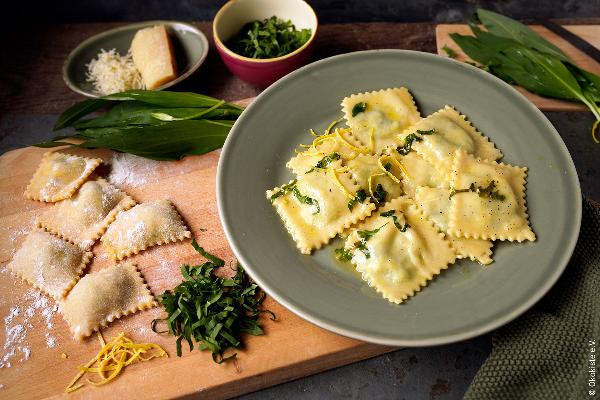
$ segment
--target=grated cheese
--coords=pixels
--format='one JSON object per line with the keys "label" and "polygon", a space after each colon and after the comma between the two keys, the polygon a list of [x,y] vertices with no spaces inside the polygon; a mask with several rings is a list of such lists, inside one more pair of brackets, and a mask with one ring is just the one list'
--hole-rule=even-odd
{"label": "grated cheese", "polygon": [[135,66],[132,57],[130,53],[124,56],[120,55],[114,48],[108,51],[101,49],[100,53],[93,59],[87,65],[88,70],[86,74],[86,80],[94,85],[94,87],[100,94],[105,95],[121,92],[134,89],[144,89],[144,84],[141,75]]}

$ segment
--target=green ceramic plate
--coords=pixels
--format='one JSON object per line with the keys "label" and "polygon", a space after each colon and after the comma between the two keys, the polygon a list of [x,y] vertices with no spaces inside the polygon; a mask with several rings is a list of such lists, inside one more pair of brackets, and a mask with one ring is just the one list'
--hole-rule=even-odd
{"label": "green ceramic plate", "polygon": [[208,42],[204,34],[196,28],[189,24],[173,21],[149,21],[125,26],[103,32],[84,41],[69,54],[63,66],[63,78],[65,82],[73,91],[89,97],[99,97],[91,83],[86,81],[87,64],[103,49],[107,51],[114,48],[121,54],[127,54],[132,40],[137,30],[161,24],[165,24],[173,45],[178,68],[178,77],[155,90],[162,90],[181,82],[197,70],[206,58],[209,48]]}
{"label": "green ceramic plate", "polygon": [[[525,311],[544,295],[557,280],[569,260],[578,236],[581,216],[581,193],[575,168],[566,147],[555,129],[539,110],[509,85],[487,73],[464,63],[426,53],[395,50],[382,50],[353,53],[334,57],[311,64],[283,78],[263,92],[238,120],[227,139],[220,158],[217,179],[217,192],[220,217],[232,249],[254,280],[276,300],[300,316],[315,324],[340,334],[371,342],[403,346],[427,346],[467,339],[501,326]],[[528,167],[527,204],[532,225],[538,237],[535,243],[500,243],[494,247],[494,264],[484,267],[470,261],[461,261],[444,271],[421,292],[401,305],[390,304],[371,289],[349,268],[338,263],[333,256],[334,243],[310,256],[300,255],[265,195],[265,190],[289,181],[293,175],[284,167],[299,143],[311,142],[309,128],[324,129],[330,121],[341,116],[340,101],[353,93],[406,85],[411,90],[422,113],[426,115],[448,104],[457,107],[505,153],[504,162]]]}

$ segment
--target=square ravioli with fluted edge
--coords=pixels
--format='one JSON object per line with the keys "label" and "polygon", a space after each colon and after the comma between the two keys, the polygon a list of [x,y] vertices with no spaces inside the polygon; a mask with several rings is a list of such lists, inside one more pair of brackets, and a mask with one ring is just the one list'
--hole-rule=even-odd
{"label": "square ravioli with fluted edge", "polygon": [[526,168],[493,161],[479,159],[460,149],[455,152],[451,181],[451,203],[449,211],[449,234],[459,237],[515,241],[521,242],[525,240],[536,241],[536,236],[529,224],[525,196]]}
{"label": "square ravioli with fluted edge", "polygon": [[114,220],[119,212],[129,209],[137,203],[132,198],[103,179],[98,179],[84,183],[75,195],[56,204],[43,213],[37,221],[38,226],[56,235],[78,244],[85,248],[90,248]]}
{"label": "square ravioli with fluted edge", "polygon": [[318,168],[310,172],[298,175],[297,179],[286,184],[266,192],[266,196],[270,200],[299,249],[304,254],[308,254],[326,244],[334,237],[346,228],[370,215],[375,206],[368,198],[359,201],[356,196],[360,187],[352,182],[348,172],[336,172],[340,167],[340,161],[326,168]]}
{"label": "square ravioli with fluted edge", "polygon": [[139,204],[125,211],[120,212],[101,238],[101,241],[114,259],[119,260],[142,251],[150,247],[184,240],[191,237],[191,233],[184,223],[181,217],[170,201],[164,199]]}
{"label": "square ravioli with fluted edge", "polygon": [[461,148],[481,159],[497,160],[502,157],[502,152],[496,148],[494,143],[490,139],[480,132],[467,120],[465,116],[457,111],[452,107],[446,105],[443,109],[439,110],[416,123],[404,131],[397,138],[399,146],[397,151],[406,152],[413,149],[426,160],[449,176],[455,150]]}
{"label": "square ravioli with fluted edge", "polygon": [[411,198],[404,196],[393,200],[357,226],[346,239],[344,250],[351,256],[351,261],[364,280],[387,300],[399,304],[419,291],[435,276],[456,260],[456,253],[450,243],[431,221],[427,219]]}
{"label": "square ravioli with fluted edge", "polygon": [[8,265],[8,269],[27,282],[57,300],[64,297],[77,282],[93,256],[91,252],[87,251],[76,245],[42,230],[34,229],[28,234],[20,248],[15,254],[12,260]]}
{"label": "square ravioli with fluted edge", "polygon": [[352,130],[352,134],[369,148],[373,154],[380,154],[388,147],[395,146],[397,134],[420,120],[421,116],[408,89],[404,87],[398,87],[369,92],[354,94],[343,99],[341,104],[343,113],[348,125]]}
{"label": "square ravioli with fluted edge", "polygon": [[56,202],[71,197],[75,192],[85,181],[98,165],[102,164],[102,159],[98,158],[91,158],[63,153],[55,152],[48,152],[43,155],[41,162],[24,192],[24,196],[29,199],[46,202]]}
{"label": "square ravioli with fluted edge", "polygon": [[60,305],[61,312],[69,327],[75,339],[80,340],[105,327],[115,319],[146,309],[157,306],[155,299],[135,265],[131,264],[118,264],[99,271],[85,275],[73,288],[66,298]]}
{"label": "square ravioli with fluted edge", "polygon": [[457,237],[448,233],[449,210],[451,202],[450,195],[452,191],[448,188],[437,188],[422,186],[416,188],[415,195],[415,200],[418,206],[429,219],[442,231],[447,234],[446,238],[449,240],[457,252],[457,258],[467,258],[485,265],[492,263],[492,241],[484,239]]}

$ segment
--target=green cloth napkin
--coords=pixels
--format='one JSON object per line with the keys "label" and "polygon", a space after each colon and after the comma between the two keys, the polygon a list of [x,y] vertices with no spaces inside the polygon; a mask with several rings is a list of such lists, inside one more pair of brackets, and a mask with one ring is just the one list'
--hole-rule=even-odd
{"label": "green cloth napkin", "polygon": [[[599,368],[590,362],[593,357],[597,363],[600,356],[600,204],[584,198],[582,223],[579,239],[570,262],[560,279],[550,292],[529,311],[511,323],[493,333],[491,354],[479,370],[465,396],[465,400],[541,399],[545,400],[556,399],[563,400],[574,399],[600,399],[600,387],[597,374]],[[594,369],[595,387],[588,386]],[[535,260],[529,260],[534,268]]]}

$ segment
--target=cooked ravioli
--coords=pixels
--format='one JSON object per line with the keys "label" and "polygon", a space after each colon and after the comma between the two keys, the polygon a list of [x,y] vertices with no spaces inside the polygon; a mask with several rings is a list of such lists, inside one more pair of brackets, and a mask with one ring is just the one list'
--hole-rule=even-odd
{"label": "cooked ravioli", "polygon": [[453,171],[450,185],[453,191],[449,213],[449,232],[455,236],[497,240],[521,241],[526,240],[534,241],[536,236],[529,225],[527,211],[525,203],[525,192],[526,168],[496,162],[477,159],[460,148],[456,153],[453,165]]}
{"label": "cooked ravioli", "polygon": [[349,129],[336,129],[329,133],[316,137],[312,144],[304,151],[300,152],[286,163],[286,166],[292,170],[297,175],[305,173],[316,166],[325,157],[330,157],[335,153],[340,160],[347,161],[352,159],[360,154],[369,153],[370,150],[363,144],[358,141],[349,133]]}
{"label": "cooked ravioli", "polygon": [[90,335],[101,328],[107,326],[110,322],[123,316],[156,306],[153,296],[136,267],[130,263],[122,265],[116,265],[85,276],[76,284],[61,305],[61,311],[75,339],[80,340]]}
{"label": "cooked ravioli", "polygon": [[502,157],[502,154],[488,138],[478,131],[467,121],[465,116],[459,113],[449,105],[419,121],[398,136],[400,147],[405,146],[411,134],[414,139],[411,147],[416,151],[426,160],[446,173],[450,173],[455,150],[460,148],[481,159],[496,160]]}
{"label": "cooked ravioli", "polygon": [[432,223],[425,217],[412,200],[407,197],[400,197],[393,200],[358,226],[346,239],[345,248],[352,254],[352,262],[365,281],[385,298],[394,303],[400,303],[412,296],[450,264],[454,262],[456,255],[450,244]]}
{"label": "cooked ravioli", "polygon": [[34,230],[29,233],[21,247],[15,254],[12,260],[7,267],[18,276],[40,290],[56,299],[64,297],[77,281],[94,254],[87,252],[78,246],[41,230]]}
{"label": "cooked ravioli", "polygon": [[408,89],[401,87],[351,95],[343,99],[342,104],[343,112],[348,125],[352,130],[353,135],[361,142],[369,146],[373,154],[379,154],[385,149],[391,146],[395,146],[396,140],[396,135],[421,119],[420,114]]}
{"label": "cooked ravioli", "polygon": [[449,177],[446,173],[435,166],[413,151],[408,152],[405,156],[400,155],[395,151],[391,151],[392,156],[398,159],[400,163],[405,167],[402,173],[402,185],[404,193],[411,198],[415,197],[416,188],[420,186],[437,187],[447,187]]}
{"label": "cooked ravioli", "polygon": [[58,203],[45,212],[38,221],[38,226],[66,239],[80,245],[85,248],[89,248],[102,234],[120,211],[128,209],[135,205],[135,201],[125,193],[111,185],[103,179],[85,182],[75,195],[71,198]]}
{"label": "cooked ravioli", "polygon": [[139,204],[128,210],[119,213],[114,222],[110,225],[101,239],[107,250],[115,259],[120,260],[126,257],[144,250],[149,247],[178,241],[191,237],[191,233],[186,227],[177,211],[168,200],[158,200],[156,201]]}
{"label": "cooked ravioli", "polygon": [[370,215],[375,206],[367,197],[363,202],[357,201],[351,203],[360,187],[352,182],[351,178],[347,172],[336,173],[339,162],[325,169],[317,169],[309,173],[299,175],[297,180],[272,190],[267,191],[267,198],[270,199],[300,251],[307,254],[327,243],[337,234],[354,223],[365,218]]}
{"label": "cooked ravioli", "polygon": [[24,194],[28,199],[47,202],[54,202],[71,197],[93,171],[102,161],[100,158],[91,158],[55,152],[45,153],[39,166],[26,189]]}
{"label": "cooked ravioli", "polygon": [[[415,201],[424,214],[442,231],[447,233],[448,229],[449,210],[451,202],[450,193],[450,189],[443,188],[421,187],[417,187],[415,195]],[[490,240],[460,237],[448,234],[447,239],[451,242],[457,253],[457,258],[469,258],[482,264],[489,264],[493,261],[491,257],[492,253],[492,241]]]}
{"label": "cooked ravioli", "polygon": [[[381,157],[373,155],[361,155],[345,163],[355,183],[364,190],[366,194],[371,196],[373,202],[377,203],[379,202],[384,203],[402,195],[402,186],[399,177],[401,177],[401,171],[396,163],[387,161],[385,156]],[[378,191],[380,185],[382,190]]]}

